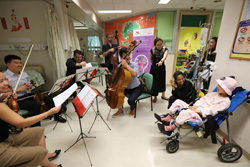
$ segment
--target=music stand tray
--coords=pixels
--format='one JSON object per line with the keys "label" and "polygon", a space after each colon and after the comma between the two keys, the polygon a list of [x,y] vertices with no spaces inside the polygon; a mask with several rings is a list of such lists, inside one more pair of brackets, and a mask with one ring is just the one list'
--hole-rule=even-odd
{"label": "music stand tray", "polygon": [[80,69],[77,69],[76,71],[76,75],[75,73],[76,77],[76,82],[78,81],[82,82],[83,81],[88,82],[89,79],[91,79],[95,78],[95,74],[94,76],[91,76],[94,71],[97,71],[98,67],[96,66],[94,67],[84,67]]}

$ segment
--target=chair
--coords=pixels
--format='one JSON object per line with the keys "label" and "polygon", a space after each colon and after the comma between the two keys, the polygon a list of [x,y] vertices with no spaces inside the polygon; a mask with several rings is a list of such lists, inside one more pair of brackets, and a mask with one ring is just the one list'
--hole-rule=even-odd
{"label": "chair", "polygon": [[[101,74],[99,69],[97,69],[97,73],[96,73],[95,77],[99,77],[99,83],[101,78],[102,84],[103,87],[103,81],[102,74]],[[96,62],[90,62],[93,67],[98,66],[98,63]]]}
{"label": "chair", "polygon": [[25,110],[19,110],[18,113],[20,116],[25,117],[29,114],[29,111]]}
{"label": "chair", "polygon": [[[153,83],[153,78],[152,74],[148,73],[140,73],[139,78],[144,79],[146,82],[146,86],[148,90],[148,93],[142,93],[137,99],[135,103],[136,103],[135,109],[135,113],[134,118],[136,118],[137,104],[139,101],[147,98],[151,98],[151,111],[153,111],[153,104],[152,95],[151,91]],[[130,96],[128,95],[124,95],[128,98]]]}

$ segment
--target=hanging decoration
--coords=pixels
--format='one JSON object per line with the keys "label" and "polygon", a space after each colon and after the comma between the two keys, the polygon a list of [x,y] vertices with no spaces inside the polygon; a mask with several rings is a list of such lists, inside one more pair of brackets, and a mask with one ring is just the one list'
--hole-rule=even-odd
{"label": "hanging decoration", "polygon": [[193,35],[193,39],[196,40],[197,38],[197,33],[194,33]]}
{"label": "hanging decoration", "polygon": [[6,21],[4,17],[1,17],[1,21],[3,29],[6,30],[7,30],[7,26]]}
{"label": "hanging decoration", "polygon": [[30,29],[28,19],[29,18],[25,17],[22,19],[24,20],[24,24],[26,29]]}
{"label": "hanging decoration", "polygon": [[16,16],[14,12],[15,12],[15,9],[12,9],[11,19],[13,22],[11,31],[13,32],[14,31],[19,31],[22,27],[21,23],[19,23]]}

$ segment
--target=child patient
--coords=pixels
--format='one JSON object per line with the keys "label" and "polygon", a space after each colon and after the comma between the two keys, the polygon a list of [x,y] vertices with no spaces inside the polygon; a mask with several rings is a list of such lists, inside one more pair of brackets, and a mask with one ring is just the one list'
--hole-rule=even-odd
{"label": "child patient", "polygon": [[[227,109],[230,105],[230,101],[229,96],[231,96],[233,91],[236,87],[237,83],[235,79],[230,77],[224,77],[216,80],[218,84],[217,91],[218,92],[212,92],[202,97],[196,102],[195,102],[193,106],[189,106],[188,104],[181,100],[177,100],[173,103],[169,109],[170,110],[170,114],[168,114],[164,117],[158,116],[160,115],[155,114],[156,119],[163,123],[158,123],[158,127],[161,132],[165,134],[170,135],[173,130],[180,125],[181,125],[187,120],[191,118],[195,119],[202,120],[201,117],[205,117],[208,115],[212,115],[218,111],[221,111]],[[180,113],[177,117],[175,123],[169,126],[168,126],[171,120],[171,117],[175,114],[179,107],[186,108],[188,109],[183,110],[182,109]]]}

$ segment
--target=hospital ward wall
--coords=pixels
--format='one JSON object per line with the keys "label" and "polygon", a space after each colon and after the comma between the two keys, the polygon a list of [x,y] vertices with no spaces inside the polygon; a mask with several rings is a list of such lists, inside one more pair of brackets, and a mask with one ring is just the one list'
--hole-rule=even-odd
{"label": "hospital ward wall", "polygon": [[[231,75],[235,76],[239,86],[241,86],[250,91],[250,74],[249,76],[250,68],[250,61],[245,60],[231,59],[229,57],[234,39],[235,34],[243,3],[243,0],[227,0],[225,4],[221,25],[219,33],[218,41],[216,50],[217,52],[216,62],[217,68],[212,77],[210,89],[211,92],[217,85],[215,79],[225,76],[229,76]],[[250,154],[250,144],[249,140],[250,136],[250,103],[244,103],[234,111],[233,116],[230,116],[229,120],[232,136],[233,141],[240,145],[245,151],[244,154],[250,160],[249,152]],[[220,129],[223,133],[227,134],[226,125],[226,120],[220,127]]]}
{"label": "hospital ward wall", "polygon": [[[1,24],[0,29],[0,46],[6,45],[10,46],[14,44],[16,45],[33,44],[42,44],[47,46],[47,22],[45,16],[47,9],[47,3],[40,1],[21,1],[17,2],[17,1],[12,2],[8,1],[2,1],[0,4],[0,17],[5,19],[7,28],[5,30]],[[54,70],[53,66],[49,57],[48,50],[44,49],[38,49],[40,50],[33,49],[29,59],[27,65],[39,65],[44,68],[45,76],[46,81],[44,89],[47,90],[51,88],[54,82],[54,78],[52,72]],[[27,57],[28,49],[19,51],[15,49],[5,49],[1,46],[0,53],[0,66],[2,69],[5,65],[4,61],[4,57],[9,54],[13,54],[17,55],[21,57],[24,64]],[[13,30],[12,26],[19,22],[23,27],[18,31],[10,31]],[[24,17],[27,17],[28,22],[29,26],[29,29],[27,29],[24,23]],[[11,16],[14,14],[16,16],[16,20],[11,20]],[[25,39],[30,39],[30,42],[25,42]]]}

